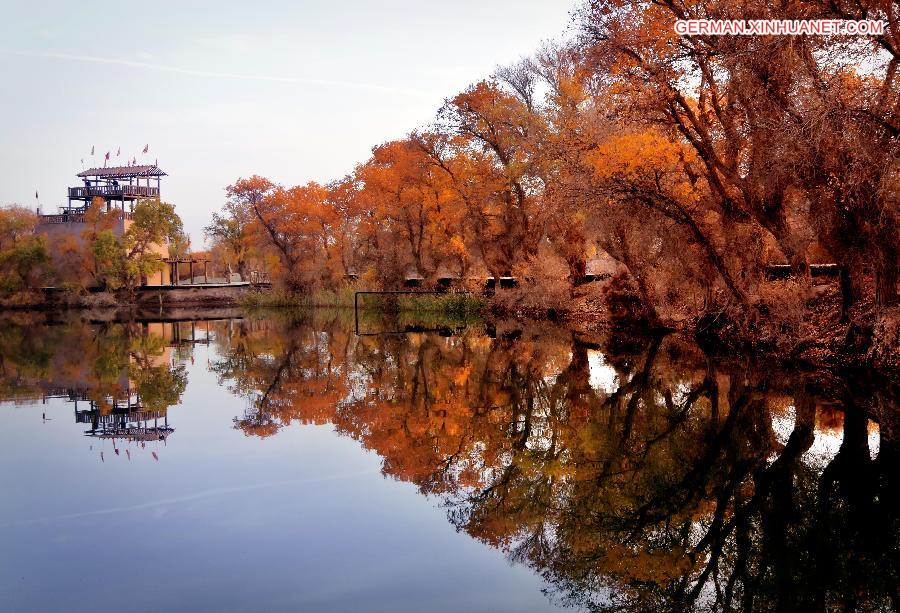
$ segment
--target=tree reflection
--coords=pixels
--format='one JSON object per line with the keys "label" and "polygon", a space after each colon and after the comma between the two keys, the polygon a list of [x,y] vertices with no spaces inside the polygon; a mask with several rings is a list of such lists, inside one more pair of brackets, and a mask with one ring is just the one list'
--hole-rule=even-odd
{"label": "tree reflection", "polygon": [[169,407],[178,403],[187,383],[186,368],[172,360],[172,349],[178,336],[175,323],[108,323],[88,325],[80,321],[70,321],[52,325],[41,325],[34,314],[15,318],[3,318],[0,324],[0,399],[24,402],[60,398],[73,403],[76,422],[90,425],[85,434],[108,439],[152,440],[165,438],[173,430],[168,426],[167,413]]}
{"label": "tree reflection", "polygon": [[[270,437],[289,424],[327,424],[381,456],[384,475],[415,484],[421,493],[440,499],[453,526],[543,574],[549,596],[559,603],[597,610],[864,610],[898,608],[898,388],[865,372],[804,372],[746,360],[713,359],[688,340],[672,337],[587,336],[559,327],[505,323],[453,332],[355,336],[345,313],[318,311],[297,315],[211,322],[217,358],[209,366],[248,405],[233,425],[248,436]],[[134,420],[166,420],[167,408],[179,402],[187,382],[184,361],[193,355],[179,324],[126,323],[39,325],[25,318],[0,320],[0,397],[24,402],[56,395],[76,402],[76,419],[100,435],[115,438],[159,435]]]}
{"label": "tree reflection", "polygon": [[[383,457],[383,474],[416,484],[423,494],[439,496],[457,529],[506,552],[510,559],[533,567],[544,575],[552,599],[595,610],[767,609],[798,610],[897,608],[898,556],[896,388],[867,381],[863,373],[800,373],[758,364],[719,362],[682,338],[587,338],[556,327],[499,328],[494,339],[473,328],[454,336],[419,334],[354,337],[339,316],[318,315],[318,320],[251,320],[220,328],[222,358],[213,366],[223,380],[248,399],[248,410],[234,424],[249,435],[270,436],[289,423],[328,423]],[[837,427],[842,435],[840,445],[828,450],[823,465],[813,460],[813,444]],[[878,452],[870,448],[873,427],[878,427]]]}
{"label": "tree reflection", "polygon": [[222,384],[227,382],[232,392],[247,397],[249,404],[245,414],[234,419],[235,427],[249,436],[268,437],[295,420],[301,423],[324,423],[330,419],[336,403],[347,394],[347,379],[345,351],[351,337],[347,327],[337,325],[334,319],[319,322],[318,327],[279,325],[273,320],[249,319],[220,324],[216,329],[217,337],[224,347],[219,358],[210,365]]}

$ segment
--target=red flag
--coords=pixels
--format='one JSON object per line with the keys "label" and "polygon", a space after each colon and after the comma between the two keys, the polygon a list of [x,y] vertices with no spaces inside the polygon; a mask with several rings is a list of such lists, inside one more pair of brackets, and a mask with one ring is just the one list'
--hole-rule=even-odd
{"label": "red flag", "polygon": [[149,144],[145,144],[145,148],[144,146],[143,151],[144,154],[148,153],[149,148]]}
{"label": "red flag", "polygon": [[110,153],[108,150],[105,155],[105,160],[109,160],[110,158]]}

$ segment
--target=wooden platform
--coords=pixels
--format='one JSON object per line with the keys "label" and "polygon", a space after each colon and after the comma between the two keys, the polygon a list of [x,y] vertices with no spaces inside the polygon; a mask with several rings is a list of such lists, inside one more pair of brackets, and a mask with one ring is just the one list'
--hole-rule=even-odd
{"label": "wooden platform", "polygon": [[240,281],[242,282],[222,283],[185,283],[177,285],[144,285],[137,288],[137,291],[143,292],[150,291],[172,291],[179,290],[202,289],[240,288],[249,287],[253,285],[248,281]]}

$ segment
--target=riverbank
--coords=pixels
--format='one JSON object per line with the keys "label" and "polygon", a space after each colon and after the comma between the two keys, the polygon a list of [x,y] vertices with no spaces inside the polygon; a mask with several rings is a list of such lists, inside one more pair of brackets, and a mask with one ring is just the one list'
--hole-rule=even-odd
{"label": "riverbank", "polygon": [[356,308],[363,310],[378,310],[387,312],[440,313],[456,317],[467,317],[482,313],[491,306],[485,297],[469,293],[450,292],[446,293],[416,293],[414,289],[407,294],[371,292],[349,287],[336,291],[318,290],[309,294],[293,294],[277,290],[247,293],[241,297],[241,305],[250,308]]}
{"label": "riverbank", "polygon": [[637,303],[608,295],[602,287],[586,288],[571,300],[529,301],[522,289],[489,295],[469,293],[412,293],[385,294],[361,292],[349,286],[336,291],[316,291],[309,294],[292,294],[276,289],[261,290],[246,284],[211,284],[207,285],[146,287],[132,293],[43,291],[16,294],[0,300],[0,310],[86,311],[92,319],[126,318],[176,309],[236,308],[249,310],[322,308],[357,309],[362,313],[401,314],[410,326],[440,326],[444,320],[457,324],[471,320],[498,317],[563,323],[582,333],[610,328],[659,333],[674,331],[694,336],[708,351],[722,355],[750,354],[823,368],[870,368],[898,375],[900,368],[900,310],[894,309],[877,321],[864,314],[873,312],[870,304],[862,302],[846,321],[841,321],[839,292],[836,286],[820,287],[797,317],[771,315],[761,310],[750,317],[727,308],[698,317],[677,320],[665,327],[649,327]]}
{"label": "riverbank", "polygon": [[46,310],[53,311],[76,310],[113,310],[123,308],[223,307],[228,306],[242,306],[244,295],[258,291],[248,283],[227,283],[172,286],[144,286],[131,291],[124,290],[116,292],[103,291],[70,290],[54,288],[16,293],[0,297],[0,310]]}

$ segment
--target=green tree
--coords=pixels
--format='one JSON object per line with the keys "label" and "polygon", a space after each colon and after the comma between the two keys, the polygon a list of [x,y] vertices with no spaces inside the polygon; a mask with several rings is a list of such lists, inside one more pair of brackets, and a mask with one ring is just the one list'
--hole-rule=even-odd
{"label": "green tree", "polygon": [[168,252],[187,244],[181,220],[171,204],[152,199],[139,202],[135,207],[131,224],[122,236],[118,237],[110,230],[102,230],[96,233],[91,243],[96,268],[95,277],[105,289],[115,290],[124,287],[130,289],[145,283],[150,276],[163,268],[163,258]]}
{"label": "green tree", "polygon": [[94,276],[102,288],[114,290],[118,289],[122,286],[125,272],[125,252],[120,240],[109,229],[98,232],[91,245],[91,251],[94,258],[95,266]]}

